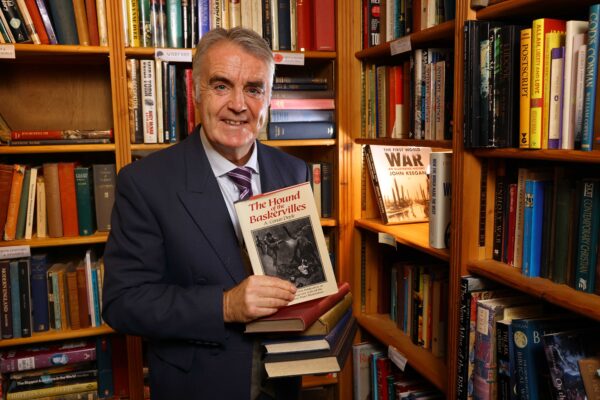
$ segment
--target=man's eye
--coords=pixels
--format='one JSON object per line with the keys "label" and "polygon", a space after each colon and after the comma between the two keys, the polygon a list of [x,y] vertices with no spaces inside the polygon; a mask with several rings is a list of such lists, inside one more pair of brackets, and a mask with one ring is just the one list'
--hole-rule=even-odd
{"label": "man's eye", "polygon": [[214,84],[214,89],[218,91],[223,91],[227,89],[226,85],[224,84],[216,84],[215,86]]}
{"label": "man's eye", "polygon": [[262,88],[252,87],[246,89],[247,93],[253,96],[259,96],[263,94],[264,92],[264,91]]}

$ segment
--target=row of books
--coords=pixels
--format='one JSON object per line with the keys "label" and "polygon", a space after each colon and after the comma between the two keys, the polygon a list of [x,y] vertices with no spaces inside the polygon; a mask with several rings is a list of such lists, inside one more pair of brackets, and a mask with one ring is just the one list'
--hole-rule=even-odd
{"label": "row of books", "polygon": [[391,347],[386,350],[382,344],[364,341],[352,345],[353,367],[353,392],[355,400],[365,400],[370,399],[375,400],[416,399],[441,399],[445,398],[443,394],[409,367],[405,367],[401,370],[393,361],[395,349]]}
{"label": "row of books", "polygon": [[2,339],[29,337],[35,332],[56,331],[102,326],[101,297],[103,282],[103,260],[95,260],[92,251],[88,250],[82,259],[74,259],[61,262],[51,262],[48,254],[37,254],[27,257],[9,258],[0,260],[0,267],[2,303],[3,307],[0,311],[0,332]]}
{"label": "row of books", "polygon": [[443,22],[453,20],[455,16],[455,2],[447,0],[363,0],[363,47],[365,48],[378,45],[424,29],[430,28]]}
{"label": "row of books", "polygon": [[465,111],[465,147],[517,147],[525,149],[579,149],[588,151],[598,146],[594,128],[600,120],[597,112],[596,81],[599,43],[597,27],[600,4],[590,6],[588,21],[543,18],[534,20],[531,27],[492,21],[466,21],[465,26]]}
{"label": "row of books", "polygon": [[[475,398],[512,399],[535,399],[585,398],[585,390],[582,376],[587,367],[582,368],[581,360],[595,356],[595,361],[583,361],[598,363],[598,341],[594,339],[600,332],[599,327],[582,318],[563,314],[560,309],[552,309],[516,292],[498,287],[488,281],[472,276],[461,277],[461,297],[459,343],[459,372],[458,399],[471,395]],[[585,371],[586,379],[593,376]]]}
{"label": "row of books", "polygon": [[31,239],[35,233],[38,238],[84,236],[91,235],[98,231],[110,231],[110,215],[114,201],[114,193],[116,173],[114,164],[94,164],[90,166],[81,166],[74,162],[54,162],[36,166],[20,164],[0,164],[0,225],[3,229],[3,240]]}
{"label": "row of books", "polygon": [[0,145],[25,146],[52,145],[89,144],[108,144],[114,142],[112,129],[74,129],[32,130],[12,129],[0,114]]}
{"label": "row of books", "polygon": [[317,214],[322,218],[332,218],[333,194],[332,165],[328,162],[314,162],[309,164],[311,171],[311,186],[315,200]]}
{"label": "row of books", "polygon": [[227,29],[240,26],[252,29],[264,37],[273,50],[306,51],[312,50],[321,51],[335,51],[335,40],[334,31],[335,21],[333,0],[301,0],[297,1],[283,0],[194,0],[190,1],[176,0],[165,2],[156,0],[148,1],[128,0],[123,2],[124,29],[126,46],[189,48],[195,47],[202,35],[212,29],[220,27]]}
{"label": "row of books", "polygon": [[600,293],[600,283],[597,278],[599,272],[598,255],[600,224],[600,180],[594,176],[589,176],[582,171],[568,172],[560,166],[544,171],[533,168],[507,168],[501,162],[495,184],[493,235],[493,258],[518,268],[526,276],[547,278],[557,283],[563,283],[582,291],[592,293]]}
{"label": "row of books", "polygon": [[193,90],[192,69],[187,66],[176,63],[165,62],[159,59],[153,60],[144,59],[140,60],[131,58],[126,61],[128,97],[129,130],[131,143],[175,143],[187,136],[195,128],[195,106],[193,96]]}
{"label": "row of books", "polygon": [[452,136],[452,103],[453,83],[452,52],[446,49],[430,48],[426,49],[418,49],[411,53],[411,61],[395,66],[366,65],[364,92],[365,90],[364,136],[373,138],[382,137],[426,139],[427,140],[450,140]]}
{"label": "row of books", "polygon": [[17,0],[3,2],[0,8],[0,43],[19,43],[108,46],[108,36],[105,0],[82,0],[74,1],[52,0]]}
{"label": "row of books", "polygon": [[69,341],[32,346],[24,346],[0,353],[0,370],[2,374],[3,399],[10,400],[41,398],[56,399],[79,399],[124,398],[129,395],[129,389],[125,345],[125,337],[120,335],[112,335],[74,341]]}

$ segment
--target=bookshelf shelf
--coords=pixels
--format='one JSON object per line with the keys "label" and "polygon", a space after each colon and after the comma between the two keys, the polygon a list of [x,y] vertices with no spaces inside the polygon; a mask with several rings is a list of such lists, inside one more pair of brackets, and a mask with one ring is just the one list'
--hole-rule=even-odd
{"label": "bookshelf shelf", "polygon": [[166,144],[163,143],[159,144],[130,144],[130,150],[133,151],[154,151],[164,149],[169,147],[173,144],[168,143]]}
{"label": "bookshelf shelf", "polygon": [[437,148],[452,149],[452,140],[442,140],[444,141],[433,140],[402,139],[382,138],[378,139],[358,138],[354,140],[356,144],[365,145],[373,144],[374,145],[383,145],[406,146],[413,146],[428,147]]}
{"label": "bookshelf shelf", "polygon": [[54,341],[59,341],[68,339],[72,339],[95,336],[102,335],[113,334],[114,330],[107,325],[103,325],[99,327],[89,328],[75,330],[53,331],[35,333],[30,337],[24,338],[8,339],[0,340],[0,348],[3,348],[22,345],[29,345],[38,343],[42,343]]}
{"label": "bookshelf shelf", "polygon": [[418,346],[413,343],[410,337],[399,330],[396,325],[387,315],[379,314],[358,314],[357,319],[361,327],[365,329],[384,343],[393,346],[407,358],[407,364],[428,378],[428,380],[445,393],[447,390],[447,368],[442,358],[437,358],[428,350]]}
{"label": "bookshelf shelf", "polygon": [[446,249],[437,249],[429,246],[429,223],[418,223],[394,225],[386,225],[382,223],[381,219],[372,218],[370,219],[361,219],[355,220],[355,227],[362,228],[377,233],[383,233],[391,235],[395,238],[396,242],[416,249],[422,252],[426,253],[444,261],[449,261],[450,257],[450,252]]}
{"label": "bookshelf shelf", "polygon": [[333,227],[337,226],[337,220],[336,220],[332,218],[320,218],[321,226],[326,227]]}
{"label": "bookshelf shelf", "polygon": [[105,243],[108,238],[108,232],[98,232],[93,235],[87,236],[66,237],[54,238],[40,238],[34,237],[29,240],[23,240],[5,241],[1,242],[0,247],[7,246],[29,245],[31,248],[64,246],[71,245],[85,245],[90,244]]}
{"label": "bookshelf shelf", "polygon": [[325,375],[308,375],[302,377],[302,388],[310,388],[328,385],[332,385],[338,383],[337,375],[333,374],[329,374]]}
{"label": "bookshelf shelf", "polygon": [[[431,47],[437,44],[451,44],[454,40],[455,21],[448,21],[427,29],[411,34],[410,37],[411,48],[414,49],[424,47]],[[390,41],[380,45],[372,47],[356,52],[355,55],[359,60],[370,60],[387,58],[391,57]]]}
{"label": "bookshelf shelf", "polygon": [[337,143],[335,139],[307,139],[303,140],[266,140],[260,141],[264,144],[275,147],[297,147],[320,146],[333,146]]}
{"label": "bookshelf shelf", "polygon": [[474,155],[484,158],[507,158],[522,159],[537,160],[560,161],[583,163],[600,163],[600,151],[592,151],[590,152],[578,150],[524,150],[513,148],[505,148],[503,149],[477,149],[473,151]]}
{"label": "bookshelf shelf", "polygon": [[1,46],[14,46],[17,58],[21,56],[36,55],[42,55],[46,56],[57,55],[73,55],[79,57],[87,55],[99,55],[108,56],[109,52],[109,47],[103,46],[91,46],[69,45],[48,45],[26,44],[2,44]]}
{"label": "bookshelf shelf", "polygon": [[[581,7],[588,6],[598,2],[594,0],[576,0],[577,7],[565,7],[565,0],[508,0],[497,4],[489,6],[478,11],[476,14],[476,20],[487,20],[509,18],[514,18],[517,14],[519,18],[536,17],[557,17],[563,19],[568,19],[572,16],[580,15]],[[544,14],[540,15],[543,9]]]}
{"label": "bookshelf shelf", "polygon": [[0,147],[0,154],[27,154],[64,153],[95,152],[115,152],[115,144],[96,144],[94,145],[44,145],[36,146],[32,145],[24,146],[4,146]]}
{"label": "bookshelf shelf", "polygon": [[575,290],[567,285],[554,283],[544,278],[530,278],[522,275],[520,271],[506,264],[491,260],[480,260],[478,261],[472,261],[467,264],[469,272],[479,275],[484,276],[514,288],[524,293],[541,298],[546,301],[568,309],[590,318],[600,320],[600,296]]}

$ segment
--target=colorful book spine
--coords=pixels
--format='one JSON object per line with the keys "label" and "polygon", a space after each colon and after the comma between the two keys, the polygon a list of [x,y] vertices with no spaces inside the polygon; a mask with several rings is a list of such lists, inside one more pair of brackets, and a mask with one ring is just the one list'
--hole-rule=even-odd
{"label": "colorful book spine", "polygon": [[[544,49],[544,66],[545,64],[543,79],[544,88],[542,92],[546,94],[543,99],[542,114],[542,148],[549,148],[550,134],[549,130],[551,99],[553,58],[552,57],[552,53],[553,49],[563,47],[564,52],[565,28],[561,31],[553,31],[545,34]],[[554,132],[555,146],[557,146],[559,138],[559,132]],[[562,86],[563,74],[561,70],[560,77],[560,83]],[[559,131],[561,128],[555,128]],[[562,98],[562,90],[560,94]],[[562,108],[560,113],[562,115]]]}
{"label": "colorful book spine", "polygon": [[0,330],[2,339],[11,339],[13,334],[11,295],[10,264],[8,260],[0,261],[0,314]]}
{"label": "colorful book spine", "polygon": [[20,292],[19,283],[19,266],[17,260],[11,260],[9,264],[10,290],[11,306],[12,334],[12,338],[21,338],[21,309],[20,300],[19,290]]}
{"label": "colorful book spine", "polygon": [[158,143],[156,100],[156,85],[155,78],[156,78],[154,62],[153,60],[140,60],[141,78],[141,92],[142,112],[144,143]]}
{"label": "colorful book spine", "polygon": [[550,93],[549,100],[548,125],[548,149],[559,149],[561,146],[561,138],[563,101],[562,103],[563,92],[564,54],[564,47],[560,47],[551,49]]}
{"label": "colorful book spine", "polygon": [[181,5],[181,0],[166,0],[167,29],[167,43],[169,47],[175,48],[179,48],[183,47],[183,31]]}
{"label": "colorful book spine", "polygon": [[18,260],[18,270],[19,288],[20,306],[19,310],[20,318],[20,324],[19,328],[21,332],[21,337],[30,337],[32,333],[32,323],[31,300],[31,286],[30,279],[31,271],[29,258],[26,258]]}
{"label": "colorful book spine", "polygon": [[594,124],[596,101],[596,84],[598,69],[598,53],[600,46],[600,39],[598,29],[598,24],[600,21],[600,4],[590,5],[589,14],[589,27],[587,37],[588,37],[586,59],[584,97],[583,120],[581,149],[585,151],[591,151],[594,134]]}
{"label": "colorful book spine", "polygon": [[[70,343],[66,342],[61,345],[54,345],[24,349],[17,351],[0,354],[0,372],[6,373],[43,368],[47,368],[60,365],[66,365],[96,360],[96,351],[94,343],[88,342],[84,342]],[[32,362],[24,362],[29,359]]]}
{"label": "colorful book spine", "polygon": [[16,238],[17,224],[20,205],[20,201],[25,174],[25,165],[14,164],[13,168],[13,172],[9,199],[7,213],[6,221],[4,229],[4,241],[13,240]]}
{"label": "colorful book spine", "polygon": [[139,15],[139,0],[129,0],[126,2],[128,6],[126,19],[127,18],[129,45],[132,47],[139,47],[140,45]]}
{"label": "colorful book spine", "polygon": [[27,212],[29,193],[30,188],[31,168],[26,166],[23,179],[18,209],[17,220],[15,235],[15,239],[19,240],[24,238],[25,232],[25,225],[27,216]]}
{"label": "colorful book spine", "polygon": [[38,9],[45,29],[47,34],[48,38],[50,44],[58,44],[58,40],[56,36],[55,30],[51,20],[50,14],[44,0],[35,0],[35,3]]}
{"label": "colorful book spine", "polygon": [[46,276],[47,270],[47,258],[46,254],[39,254],[31,256],[31,301],[32,307],[33,329],[34,332],[41,332],[49,330],[48,295],[47,280]]}
{"label": "colorful book spine", "polygon": [[531,277],[540,277],[543,221],[544,197],[545,181],[537,180],[527,180],[525,184],[525,200],[524,223],[523,246],[523,275]]}
{"label": "colorful book spine", "polygon": [[335,131],[334,123],[330,122],[293,122],[289,123],[269,123],[268,134],[269,139],[274,140],[303,139],[330,139],[334,137]]}
{"label": "colorful book spine", "polygon": [[595,269],[597,258],[598,239],[600,230],[600,181],[596,179],[584,179],[583,184],[583,189],[580,206],[578,244],[577,243],[576,263],[575,284],[576,290],[593,293],[595,284]]}
{"label": "colorful book spine", "polygon": [[77,32],[73,4],[73,0],[49,0],[49,4],[51,11],[52,18],[58,39],[59,44],[64,45],[76,45],[80,44]]}
{"label": "colorful book spine", "polygon": [[74,171],[76,192],[77,208],[79,235],[84,236],[92,235],[95,231],[95,220],[93,194],[93,183],[91,167],[87,167],[77,166]]}

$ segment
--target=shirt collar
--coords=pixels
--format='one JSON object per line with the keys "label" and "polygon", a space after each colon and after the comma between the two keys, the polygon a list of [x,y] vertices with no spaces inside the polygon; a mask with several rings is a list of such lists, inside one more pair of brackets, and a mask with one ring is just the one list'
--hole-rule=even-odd
{"label": "shirt collar", "polygon": [[[215,176],[220,177],[226,174],[238,166],[234,164],[217,152],[206,137],[203,129],[200,130],[201,141],[205,150],[208,160]],[[244,166],[250,168],[255,175],[259,173],[258,165],[257,150],[256,142],[252,149],[252,153],[248,161]]]}

